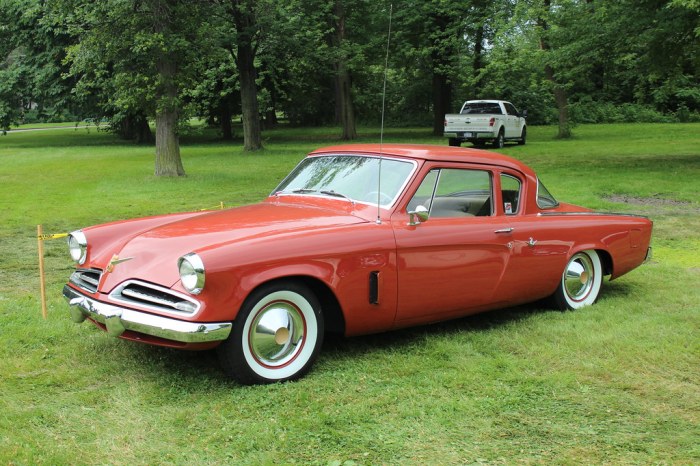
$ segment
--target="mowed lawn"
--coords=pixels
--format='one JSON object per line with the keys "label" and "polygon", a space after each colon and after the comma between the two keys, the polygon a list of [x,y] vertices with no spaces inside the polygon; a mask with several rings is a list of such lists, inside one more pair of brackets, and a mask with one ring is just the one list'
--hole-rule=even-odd
{"label": "mowed lawn", "polygon": [[[338,129],[280,129],[264,133],[266,150],[252,154],[241,152],[241,141],[222,143],[206,130],[193,130],[183,136],[182,154],[187,178],[155,179],[153,148],[123,143],[108,134],[89,129],[12,133],[0,137],[0,464],[573,464],[613,463],[699,464],[700,452],[700,124],[579,126],[573,140],[555,141],[553,127],[532,127],[527,146],[509,145],[502,151],[531,165],[558,199],[602,210],[646,215],[654,219],[654,260],[618,280],[605,283],[598,304],[576,312],[555,312],[540,304],[502,310],[440,324],[372,336],[327,341],[312,372],[299,382],[245,388],[223,377],[213,352],[189,353],[145,346],[112,338],[88,324],[72,324],[60,291],[72,269],[64,240],[46,241],[48,320],[41,319],[35,225],[42,224],[46,233],[60,233],[101,222],[154,214],[247,204],[262,199],[309,150],[337,142]],[[389,129],[386,142],[447,143],[424,129]],[[380,139],[375,129],[361,128],[361,143]]]}

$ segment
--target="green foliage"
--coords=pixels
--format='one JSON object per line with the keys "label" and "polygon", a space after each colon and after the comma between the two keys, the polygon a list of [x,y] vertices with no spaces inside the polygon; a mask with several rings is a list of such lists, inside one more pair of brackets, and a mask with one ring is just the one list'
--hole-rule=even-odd
{"label": "green foliage", "polygon": [[682,117],[686,123],[691,120],[691,115],[686,107],[686,113],[681,113],[681,117],[674,114],[665,114],[648,105],[628,103],[619,105],[609,102],[596,102],[590,99],[582,99],[570,106],[571,118],[575,123],[654,123],[684,121],[680,119]]}
{"label": "green foliage", "polygon": [[[390,4],[394,9],[388,68],[386,122],[399,126],[439,122],[441,109],[454,112],[466,98],[498,98],[512,101],[518,108],[527,108],[532,125],[557,122],[557,108],[551,91],[556,87],[565,91],[574,121],[692,121],[700,110],[700,9],[696,0],[531,0],[526,2],[471,0],[390,1],[344,0],[250,0],[255,17],[253,32],[259,109],[270,126],[280,114],[296,125],[333,124],[338,118],[337,68],[341,57],[353,87],[351,94],[357,121],[377,125],[381,112],[385,54]],[[124,119],[153,117],[159,108],[178,107],[181,118],[200,117],[219,127],[241,113],[240,82],[236,65],[236,45],[242,31],[237,31],[229,12],[231,2],[167,0],[52,0],[0,0],[0,128],[31,119],[41,121],[69,118],[73,115],[92,118],[113,117],[117,130],[122,132]],[[157,66],[159,58],[177,57],[176,97],[164,97],[164,79]],[[344,40],[338,41],[337,6],[344,12]],[[545,65],[554,70],[553,82],[546,80]],[[541,38],[549,44],[546,53],[539,49]],[[171,21],[164,30],[159,18]],[[543,32],[541,20],[546,20],[547,30]],[[163,7],[168,14],[156,14]]]}

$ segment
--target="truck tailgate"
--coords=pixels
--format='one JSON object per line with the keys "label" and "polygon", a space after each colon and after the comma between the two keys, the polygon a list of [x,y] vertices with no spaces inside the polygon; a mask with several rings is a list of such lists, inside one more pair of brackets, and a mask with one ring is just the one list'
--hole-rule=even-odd
{"label": "truck tailgate", "polygon": [[445,118],[446,122],[445,127],[445,132],[486,131],[493,131],[493,126],[489,125],[491,117],[487,117],[463,115],[458,115],[446,115]]}

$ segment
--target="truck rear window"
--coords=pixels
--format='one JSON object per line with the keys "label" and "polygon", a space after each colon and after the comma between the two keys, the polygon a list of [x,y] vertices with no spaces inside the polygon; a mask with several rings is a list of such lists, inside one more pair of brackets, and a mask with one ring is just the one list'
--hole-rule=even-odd
{"label": "truck rear window", "polygon": [[473,103],[468,103],[464,105],[461,111],[461,114],[503,114],[500,107],[498,103],[479,102]]}

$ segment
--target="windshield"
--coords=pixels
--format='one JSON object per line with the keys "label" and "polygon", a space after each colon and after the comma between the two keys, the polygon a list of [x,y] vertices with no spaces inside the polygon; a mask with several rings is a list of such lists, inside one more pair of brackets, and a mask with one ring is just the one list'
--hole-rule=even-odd
{"label": "windshield", "polygon": [[540,208],[544,209],[556,207],[560,204],[559,203],[546,188],[538,178],[537,200],[537,204]]}
{"label": "windshield", "polygon": [[414,162],[385,158],[381,158],[381,187],[378,178],[380,161],[378,157],[350,155],[331,155],[305,158],[271,194],[306,194],[339,197],[362,203],[375,204],[379,201],[380,206],[390,206],[396,199],[407,182],[415,166]]}

